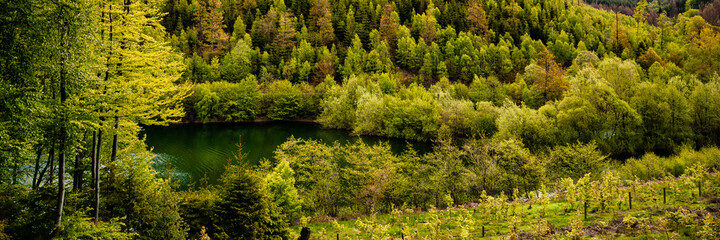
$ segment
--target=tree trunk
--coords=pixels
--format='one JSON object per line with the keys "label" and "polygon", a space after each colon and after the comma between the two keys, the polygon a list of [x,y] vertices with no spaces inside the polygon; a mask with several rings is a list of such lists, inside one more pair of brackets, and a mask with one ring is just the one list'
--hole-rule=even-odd
{"label": "tree trunk", "polygon": [[78,192],[81,188],[82,190],[83,177],[84,171],[84,167],[81,162],[83,156],[79,154],[78,153],[75,157],[74,177],[73,180],[73,192]]}
{"label": "tree trunk", "polygon": [[[63,115],[61,121],[59,150],[60,152],[58,164],[58,188],[57,205],[56,236],[58,236],[62,221],[63,210],[65,198],[65,180],[66,146],[66,141],[67,135],[65,126],[65,122],[67,119],[67,110],[65,104],[68,95],[66,87],[67,68],[66,57],[64,54],[61,59],[61,64],[62,66],[60,74],[60,93],[61,97],[60,102],[63,109]],[[66,37],[67,38],[69,23],[65,22],[63,29],[63,33],[61,37],[61,44],[62,49],[67,49],[68,45]]]}
{"label": "tree trunk", "polygon": [[15,162],[13,168],[12,181],[12,185],[18,184],[17,183],[17,177],[19,165],[18,162]]}
{"label": "tree trunk", "polygon": [[111,162],[115,162],[115,161],[117,157],[118,137],[119,118],[118,116],[115,116],[115,127],[114,125],[115,133],[113,138],[113,142],[111,154]]}
{"label": "tree trunk", "polygon": [[[35,188],[39,188],[41,183],[43,179],[45,174],[51,166],[54,161],[55,153],[55,151],[54,140],[51,140],[51,147],[48,156],[48,161],[42,171],[41,171],[37,181],[36,184]],[[53,170],[50,170],[50,175],[52,175]]]}
{"label": "tree trunk", "polygon": [[36,186],[38,182],[37,176],[38,177],[40,165],[40,159],[42,155],[42,148],[39,148],[37,151],[37,155],[36,159],[35,164],[31,189],[34,190],[36,189]]}
{"label": "tree trunk", "polygon": [[49,171],[48,175],[50,176],[47,181],[47,184],[51,185],[52,184],[54,179],[52,176],[55,172],[55,155],[53,152],[53,155],[51,159],[49,161]]}
{"label": "tree trunk", "polygon": [[97,130],[93,130],[93,135],[92,144],[90,156],[91,158],[91,187],[95,187],[96,171],[96,163],[97,143]]}
{"label": "tree trunk", "polygon": [[95,166],[94,193],[95,200],[94,203],[94,222],[97,223],[99,219],[100,194],[100,184],[99,169],[101,152],[102,134],[102,129],[98,129],[98,138],[96,150],[95,155]]}
{"label": "tree trunk", "polygon": [[[65,146],[64,134],[61,134],[60,152],[58,164],[58,185],[57,208],[57,212],[56,227],[60,228],[61,224],[65,197],[65,166],[66,154],[64,150]],[[59,234],[59,230],[55,235]],[[64,131],[64,128],[61,129]]]}

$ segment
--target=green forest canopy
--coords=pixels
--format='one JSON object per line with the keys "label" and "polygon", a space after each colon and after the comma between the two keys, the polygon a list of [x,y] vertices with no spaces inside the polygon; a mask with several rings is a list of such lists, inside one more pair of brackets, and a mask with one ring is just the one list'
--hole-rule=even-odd
{"label": "green forest canopy", "polygon": [[[646,160],[642,153],[682,154],[677,167],[658,167],[660,174],[682,175],[696,157],[714,151],[712,147],[695,155],[692,149],[720,144],[720,35],[717,27],[720,1],[686,4],[687,10],[676,16],[643,1],[636,4],[631,16],[595,9],[579,1],[541,0],[462,1],[266,0],[152,0],[4,1],[0,1],[0,213],[0,238],[31,238],[103,236],[110,239],[127,238],[176,239],[200,232],[200,226],[208,227],[214,238],[239,237],[232,226],[249,221],[258,224],[253,236],[288,236],[286,226],[302,216],[335,216],[357,212],[387,211],[402,198],[414,197],[413,207],[425,208],[447,195],[454,203],[471,202],[480,190],[494,193],[519,189],[526,194],[548,182],[547,169],[575,178],[606,166],[605,156]],[[153,156],[138,135],[142,125],[165,124],[183,119],[205,121],[242,121],[256,118],[283,119],[314,119],[328,127],[351,129],[358,134],[373,134],[417,140],[439,140],[437,152],[422,156],[413,155],[393,156],[382,147],[372,147],[359,143],[346,149],[291,138],[259,172],[234,168],[223,185],[199,192],[176,192],[170,179],[159,179],[151,166]],[[420,176],[433,187],[412,195],[405,191],[387,195],[390,185]],[[467,156],[481,156],[476,163],[496,170],[467,178],[474,167]],[[583,159],[582,169],[566,169],[556,163]],[[321,154],[325,166],[307,162],[303,154]],[[231,199],[251,198],[259,204],[238,207]],[[458,147],[450,143],[451,138],[477,139]],[[339,182],[352,187],[342,192],[330,191]],[[232,212],[246,207],[256,213],[243,221],[244,212]],[[716,160],[703,158],[709,170],[717,170]],[[329,167],[349,163],[355,166],[338,172]],[[422,174],[436,170],[459,179]],[[482,185],[466,184],[480,179],[499,179]],[[397,172],[415,161],[420,168]],[[486,159],[507,159],[487,166]]]}

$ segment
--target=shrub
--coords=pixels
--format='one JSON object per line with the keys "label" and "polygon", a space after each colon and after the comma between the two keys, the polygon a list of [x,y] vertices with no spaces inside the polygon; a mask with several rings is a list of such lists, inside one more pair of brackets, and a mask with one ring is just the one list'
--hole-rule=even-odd
{"label": "shrub", "polygon": [[606,157],[597,148],[596,144],[593,142],[588,144],[578,143],[565,146],[555,146],[549,154],[548,159],[548,173],[551,174],[550,179],[554,179],[562,177],[569,177],[574,179],[578,179],[588,173],[593,173],[594,176],[599,176],[599,173],[603,171],[604,166],[606,162]]}
{"label": "shrub", "polygon": [[533,152],[552,145],[556,138],[557,127],[555,123],[549,118],[535,110],[522,106],[518,106],[507,100],[501,109],[499,109],[498,117],[496,120],[498,131],[495,136],[499,139],[521,139],[524,144]]}
{"label": "shrub", "polygon": [[216,216],[215,223],[218,229],[215,238],[220,239],[254,239],[287,238],[289,235],[287,225],[279,212],[272,203],[266,192],[262,190],[261,179],[251,171],[234,166],[228,169],[228,174],[224,179],[224,190],[222,191],[221,198],[215,208]]}
{"label": "shrub", "polygon": [[303,112],[305,103],[302,96],[303,94],[299,87],[286,80],[281,80],[270,83],[265,89],[265,94],[263,97],[264,108],[267,112],[267,117],[273,120],[295,119],[304,116]]}
{"label": "shrub", "polygon": [[197,85],[193,99],[197,101],[194,109],[198,118],[204,121],[214,120],[237,121],[255,119],[259,100],[258,86],[254,77],[248,77],[238,83],[218,82],[214,82]]}

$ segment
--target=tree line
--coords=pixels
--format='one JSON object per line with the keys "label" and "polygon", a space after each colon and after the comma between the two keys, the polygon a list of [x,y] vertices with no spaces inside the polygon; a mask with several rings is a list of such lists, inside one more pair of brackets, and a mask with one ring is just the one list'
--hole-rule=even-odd
{"label": "tree line", "polygon": [[[320,213],[335,216],[347,211],[368,212],[402,202],[382,200],[388,196],[410,200],[418,208],[450,202],[470,201],[478,189],[493,193],[515,191],[528,192],[544,183],[542,158],[532,156],[553,153],[573,144],[594,154],[623,158],[654,150],[662,155],[680,151],[679,146],[695,148],[718,144],[720,44],[717,28],[706,21],[698,10],[687,11],[674,18],[659,16],[657,26],[646,24],[645,5],[637,4],[634,17],[594,9],[579,2],[550,0],[498,1],[329,1],[111,0],[40,0],[18,1],[4,0],[0,2],[0,172],[0,236],[27,239],[102,237],[115,239],[124,238],[179,239],[201,230],[185,202],[218,200],[205,224],[217,238],[243,237],[235,229],[247,220],[264,226],[249,234],[287,236],[283,226],[302,219],[296,210],[301,207],[304,214]],[[164,124],[182,119],[238,121],[262,117],[273,119],[312,118],[329,127],[351,129],[358,134],[373,134],[417,140],[486,138],[493,158],[513,160],[497,162],[497,172],[480,188],[476,179],[454,179],[468,172],[470,152],[440,144],[435,154],[405,158],[391,155],[384,150],[360,144],[346,149],[292,139],[278,151],[277,163],[267,163],[263,174],[231,169],[220,195],[184,195],[174,191],[172,179],[160,179],[152,168],[152,156],[139,135],[142,125]],[[433,189],[414,189],[423,195],[385,195],[396,184],[406,184],[416,177]],[[310,159],[323,159],[313,165],[281,154],[294,144],[314,146]],[[254,209],[250,216],[263,219],[238,220],[236,209]],[[420,162],[424,169],[403,169],[393,162]],[[259,205],[237,206],[238,199],[251,199]],[[397,171],[407,171],[398,182],[390,181]],[[335,190],[340,182],[347,192],[314,192]],[[292,170],[299,174],[295,183],[287,177]],[[299,206],[290,199],[309,199]],[[423,174],[441,169],[444,175]],[[294,197],[290,187],[296,188],[300,197]],[[351,164],[347,171],[334,168]]]}
{"label": "tree line", "polygon": [[180,119],[184,114],[181,102],[192,90],[180,78],[185,69],[181,56],[168,45],[157,1],[1,1],[2,15],[0,91],[0,176],[3,212],[0,222],[4,233],[19,239],[46,239],[52,237],[68,238],[94,236],[117,239],[140,235],[152,238],[177,238],[184,235],[175,197],[169,181],[156,178],[151,166],[151,155],[138,135],[140,124],[163,124]]}

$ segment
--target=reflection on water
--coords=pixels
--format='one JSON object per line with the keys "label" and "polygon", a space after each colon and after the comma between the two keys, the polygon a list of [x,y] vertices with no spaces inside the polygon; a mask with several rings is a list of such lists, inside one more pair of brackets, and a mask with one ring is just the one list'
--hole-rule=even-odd
{"label": "reflection on water", "polygon": [[208,184],[215,184],[229,162],[238,149],[237,145],[242,139],[243,151],[246,155],[246,160],[251,164],[256,164],[263,158],[272,158],[274,150],[288,138],[292,136],[305,139],[313,139],[328,144],[338,141],[341,145],[361,138],[367,144],[376,144],[382,141],[388,142],[393,152],[399,154],[407,148],[407,144],[411,144],[420,154],[431,150],[431,143],[421,142],[407,142],[406,140],[367,136],[358,137],[349,135],[349,131],[330,129],[323,129],[319,124],[306,122],[260,122],[262,123],[204,124],[183,124],[160,127],[156,126],[147,126],[142,134],[146,134],[146,143],[156,155],[154,167],[164,177],[172,177],[183,185],[194,184],[201,186]]}

